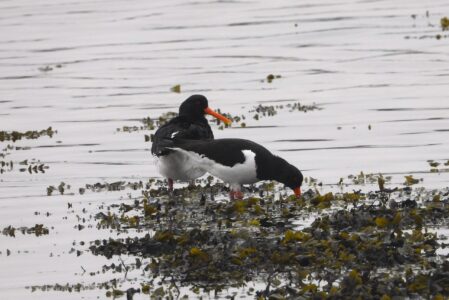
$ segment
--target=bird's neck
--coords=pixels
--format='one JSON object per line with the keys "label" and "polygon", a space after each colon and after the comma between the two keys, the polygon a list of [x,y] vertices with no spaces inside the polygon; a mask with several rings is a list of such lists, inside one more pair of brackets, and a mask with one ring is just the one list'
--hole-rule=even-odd
{"label": "bird's neck", "polygon": [[[275,180],[282,183],[282,179],[279,175],[283,172],[280,172],[284,167],[288,163],[283,159],[275,155],[271,155],[271,157],[260,157],[259,159],[262,163],[258,163],[257,176],[260,180]],[[257,156],[256,159],[257,161]]]}

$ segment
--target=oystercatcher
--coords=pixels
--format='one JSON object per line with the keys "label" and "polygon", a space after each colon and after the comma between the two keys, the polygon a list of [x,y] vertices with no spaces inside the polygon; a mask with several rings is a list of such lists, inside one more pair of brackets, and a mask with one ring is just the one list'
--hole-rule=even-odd
{"label": "oystercatcher", "polygon": [[164,147],[177,154],[178,159],[183,162],[183,168],[197,175],[207,172],[230,184],[231,188],[230,196],[232,200],[235,197],[242,198],[241,187],[242,184],[252,184],[261,180],[275,180],[283,184],[292,189],[298,198],[301,194],[301,185],[303,181],[303,175],[297,168],[280,157],[274,155],[263,146],[252,141],[241,139],[192,140],[175,138],[166,141]]}
{"label": "oystercatcher", "polygon": [[159,157],[159,170],[161,174],[168,178],[169,190],[173,190],[173,180],[189,181],[203,175],[205,171],[198,169],[186,167],[183,157],[178,152],[174,152],[167,148],[167,142],[174,138],[193,140],[210,140],[215,137],[205,117],[206,113],[228,124],[232,121],[209,108],[207,98],[202,95],[192,95],[181,104],[179,108],[179,115],[160,127],[155,133],[151,150],[152,154]]}

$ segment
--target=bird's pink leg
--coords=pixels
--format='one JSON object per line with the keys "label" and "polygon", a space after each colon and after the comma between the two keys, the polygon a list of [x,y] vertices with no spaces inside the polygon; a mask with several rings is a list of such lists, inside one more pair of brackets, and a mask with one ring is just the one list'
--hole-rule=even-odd
{"label": "bird's pink leg", "polygon": [[171,193],[173,191],[173,187],[174,183],[173,179],[169,178],[168,179],[168,189]]}
{"label": "bird's pink leg", "polygon": [[238,186],[231,185],[229,194],[230,198],[231,201],[238,200],[242,200],[244,196],[243,191],[242,193],[241,188],[242,187]]}

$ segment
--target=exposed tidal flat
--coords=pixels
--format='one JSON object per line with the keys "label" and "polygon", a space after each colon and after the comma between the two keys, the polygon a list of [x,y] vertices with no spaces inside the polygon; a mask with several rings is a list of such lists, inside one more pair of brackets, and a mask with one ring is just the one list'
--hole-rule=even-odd
{"label": "exposed tidal flat", "polygon": [[[138,299],[169,296],[258,298],[309,298],[400,297],[441,299],[448,296],[449,132],[449,39],[444,20],[449,14],[447,1],[151,1],[118,2],[102,1],[10,1],[0,1],[0,299],[101,299],[107,296]],[[291,191],[269,182],[248,188],[244,202],[226,200],[227,188],[215,179],[203,177],[193,189],[178,183],[176,195],[169,197],[150,152],[152,132],[191,94],[207,95],[211,106],[235,119],[230,129],[210,120],[216,138],[238,137],[254,140],[296,165],[306,177],[301,201],[290,197]]]}

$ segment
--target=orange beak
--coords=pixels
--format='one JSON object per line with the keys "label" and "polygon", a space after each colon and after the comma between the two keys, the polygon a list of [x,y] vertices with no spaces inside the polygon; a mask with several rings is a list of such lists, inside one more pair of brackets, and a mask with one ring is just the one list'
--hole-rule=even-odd
{"label": "orange beak", "polygon": [[301,194],[301,189],[302,188],[298,187],[294,189],[294,192],[297,198],[300,198]]}
{"label": "orange beak", "polygon": [[220,120],[229,125],[232,121],[224,116],[212,110],[212,109],[208,107],[204,109],[204,111],[205,113],[211,115],[216,118]]}

